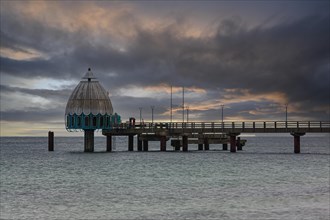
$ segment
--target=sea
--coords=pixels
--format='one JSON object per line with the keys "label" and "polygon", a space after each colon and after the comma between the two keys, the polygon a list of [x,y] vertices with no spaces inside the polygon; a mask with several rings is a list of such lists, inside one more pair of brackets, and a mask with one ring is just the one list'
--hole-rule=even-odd
{"label": "sea", "polygon": [[[301,154],[293,154],[293,137],[289,135],[273,135],[241,136],[247,141],[242,151],[234,153],[222,150],[222,145],[210,145],[210,151],[197,151],[197,145],[189,145],[189,152],[175,152],[167,141],[167,152],[159,152],[159,142],[149,142],[149,152],[127,152],[127,137],[116,137],[113,141],[113,152],[106,152],[106,137],[95,137],[95,153],[83,153],[83,137],[59,137],[55,136],[55,152],[48,152],[47,137],[1,137],[0,154],[0,219],[9,219],[130,219],[230,219],[265,220],[269,219],[300,220],[304,219],[317,220],[329,220],[330,212],[330,178],[330,134],[307,134],[301,138]],[[134,147],[136,151],[136,139]]]}

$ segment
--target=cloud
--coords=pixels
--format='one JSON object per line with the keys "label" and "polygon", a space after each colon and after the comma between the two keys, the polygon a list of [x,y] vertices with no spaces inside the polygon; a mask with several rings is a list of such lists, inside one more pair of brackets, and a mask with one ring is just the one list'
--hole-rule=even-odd
{"label": "cloud", "polygon": [[[73,88],[72,81],[77,84],[89,66],[112,97],[112,102],[116,111],[127,118],[132,115],[138,116],[138,107],[143,106],[146,112],[150,105],[156,105],[158,119],[169,120],[169,86],[173,85],[174,105],[181,107],[181,87],[186,86],[186,103],[196,120],[211,120],[219,115],[220,103],[231,107],[227,111],[228,117],[249,119],[268,118],[274,119],[281,118],[281,109],[284,103],[289,103],[291,115],[301,119],[329,119],[330,52],[329,13],[314,13],[296,14],[294,19],[285,19],[265,24],[252,25],[244,18],[234,14],[226,18],[216,16],[207,20],[194,20],[193,13],[168,13],[164,10],[157,19],[152,12],[141,13],[144,8],[137,4],[123,3],[113,3],[109,4],[102,2],[78,4],[71,2],[30,2],[19,4],[1,1],[1,88],[2,98],[6,100],[7,106],[2,108],[2,120],[28,120],[40,110],[40,121],[48,117],[62,118],[61,111],[55,111],[49,103],[64,107]],[[15,78],[31,80],[68,80],[69,86],[55,89],[21,88],[19,83],[15,84]],[[41,97],[38,102],[21,105],[18,102],[27,97]],[[23,115],[17,119],[8,110],[16,107],[13,112]],[[41,109],[33,108],[41,102],[45,102]],[[179,108],[175,113],[179,121]],[[49,115],[44,110],[49,108]],[[28,111],[22,110],[28,106]]]}

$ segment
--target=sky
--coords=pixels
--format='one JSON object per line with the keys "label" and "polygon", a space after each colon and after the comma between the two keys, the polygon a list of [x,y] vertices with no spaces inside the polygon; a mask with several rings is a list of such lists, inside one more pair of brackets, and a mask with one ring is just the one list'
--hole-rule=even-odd
{"label": "sky", "polygon": [[330,110],[330,1],[324,1],[12,1],[0,0],[1,29],[0,33],[1,95],[1,136],[46,136],[50,129],[58,136],[83,135],[79,133],[70,133],[65,130],[64,114],[67,101],[71,93],[89,67],[109,94],[115,111],[126,121],[131,117],[139,119],[141,106],[143,121],[151,121],[151,106],[154,106],[154,121],[170,121],[170,87],[173,87],[173,120],[182,122],[182,87],[185,87],[185,105],[189,110],[189,121],[210,121],[219,122],[221,118],[221,105],[224,105],[224,121],[285,121],[285,105],[288,104],[288,120],[316,121],[329,120]]}

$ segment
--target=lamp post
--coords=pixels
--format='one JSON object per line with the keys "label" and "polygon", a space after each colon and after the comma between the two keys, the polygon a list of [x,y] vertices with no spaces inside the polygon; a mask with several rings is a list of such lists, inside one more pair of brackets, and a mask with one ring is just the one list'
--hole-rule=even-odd
{"label": "lamp post", "polygon": [[184,124],[184,108],[185,110],[184,101],[184,85],[182,88],[182,118]]}
{"label": "lamp post", "polygon": [[223,104],[219,105],[221,106],[221,125],[222,131],[224,128],[224,114],[223,116],[224,112],[224,105]]}
{"label": "lamp post", "polygon": [[286,127],[287,129],[288,115],[288,103],[286,103],[285,106],[285,121]]}
{"label": "lamp post", "polygon": [[152,115],[152,123],[153,125],[154,117],[154,108],[156,107],[152,106],[151,105]]}
{"label": "lamp post", "polygon": [[171,98],[170,105],[170,121],[172,124],[172,118],[173,116],[172,113],[173,115],[172,110],[173,106],[173,102],[172,98],[173,100],[172,86],[171,84],[171,96],[170,100]]}
{"label": "lamp post", "polygon": [[141,127],[142,119],[142,107],[139,107],[140,115],[140,125]]}
{"label": "lamp post", "polygon": [[189,121],[189,106],[186,106],[187,114],[187,124]]}
{"label": "lamp post", "polygon": [[223,109],[224,111],[224,106],[222,103],[221,108],[221,121],[223,125],[224,120],[223,113],[224,113]]}

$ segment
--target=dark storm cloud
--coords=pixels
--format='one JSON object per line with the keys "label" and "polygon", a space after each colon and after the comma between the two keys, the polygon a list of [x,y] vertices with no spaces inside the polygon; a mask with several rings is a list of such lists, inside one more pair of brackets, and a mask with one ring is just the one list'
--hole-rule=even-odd
{"label": "dark storm cloud", "polygon": [[[133,30],[135,34],[123,48],[112,41],[111,37],[101,41],[88,30],[79,29],[73,32],[47,25],[41,21],[16,16],[7,12],[1,21],[1,46],[17,50],[26,50],[23,48],[31,48],[43,53],[47,56],[28,60],[16,60],[1,56],[1,73],[19,77],[38,77],[58,79],[76,79],[78,84],[80,78],[86,71],[89,66],[105,87],[112,91],[132,85],[143,87],[163,83],[175,85],[194,86],[209,90],[213,98],[219,98],[219,93],[211,92],[220,89],[229,89],[233,88],[248,89],[254,94],[261,94],[275,92],[281,92],[286,94],[290,103],[299,103],[301,109],[307,109],[311,106],[329,106],[329,53],[330,49],[329,16],[310,16],[265,27],[261,26],[248,29],[239,17],[220,21],[216,33],[198,37],[190,37],[185,35],[184,20],[178,19],[163,27],[152,30],[142,28],[138,20],[134,21]],[[114,97],[113,102],[123,110],[137,108],[142,105],[149,106],[153,99],[148,99],[121,97]],[[2,86],[1,90],[19,90],[20,92],[38,96],[64,100],[68,90],[60,91],[27,90]],[[4,113],[6,117],[13,118],[12,114]],[[162,107],[159,112],[165,112],[166,108]],[[207,119],[208,112],[203,113]],[[236,115],[240,106],[237,106]],[[161,101],[155,104],[161,105]]]}
{"label": "dark storm cloud", "polygon": [[21,122],[25,122],[38,123],[47,122],[47,123],[53,120],[58,120],[63,119],[64,121],[64,112],[60,109],[59,108],[53,109],[42,109],[35,107],[37,108],[30,108],[22,110],[18,110],[2,111],[0,112],[1,120],[4,121]]}
{"label": "dark storm cloud", "polygon": [[36,96],[52,100],[58,100],[64,102],[66,102],[68,98],[68,95],[70,95],[72,91],[71,89],[52,90],[46,89],[30,89],[17,87],[13,87],[5,85],[0,85],[0,89],[1,93],[6,93],[11,94],[9,93],[19,92],[25,94]]}

